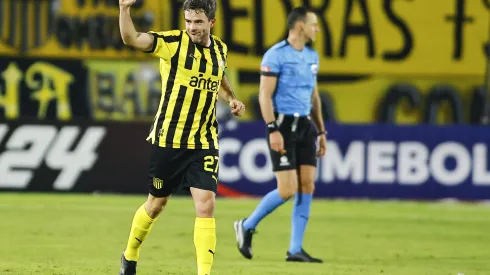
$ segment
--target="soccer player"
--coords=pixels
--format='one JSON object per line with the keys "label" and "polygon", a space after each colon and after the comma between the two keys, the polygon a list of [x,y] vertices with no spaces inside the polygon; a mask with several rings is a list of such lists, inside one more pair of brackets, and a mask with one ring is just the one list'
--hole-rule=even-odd
{"label": "soccer player", "polygon": [[[260,91],[259,98],[262,115],[267,124],[270,149],[270,155],[277,182],[277,189],[270,192],[264,197],[255,210],[249,217],[235,222],[234,225],[239,252],[247,259],[252,259],[252,237],[259,222],[270,213],[296,194],[292,217],[292,230],[289,249],[286,254],[286,261],[305,262],[322,262],[322,260],[314,258],[304,251],[302,246],[303,238],[310,212],[314,188],[314,181],[316,173],[316,158],[324,155],[326,151],[326,134],[321,111],[321,102],[319,97],[316,77],[319,67],[319,58],[317,52],[306,45],[315,39],[316,34],[319,30],[316,14],[303,7],[292,9],[287,21],[289,31],[287,39],[276,44],[265,53],[261,65]],[[318,151],[315,145],[318,140]],[[316,127],[311,122],[310,115]]]}
{"label": "soccer player", "polygon": [[195,205],[196,216],[194,228],[194,241],[197,259],[198,275],[210,275],[216,244],[216,236],[214,212],[218,172],[218,133],[215,109],[218,94],[228,102],[234,115],[241,116],[245,109],[245,105],[236,98],[224,73],[226,65],[227,47],[219,38],[210,34],[210,30],[215,23],[216,0],[185,0],[183,6],[186,25],[186,29],[161,32],[140,33],[136,31],[130,15],[130,7],[137,0],[120,0],[120,33],[125,44],[159,58],[162,83],[162,96],[147,141],[152,144],[148,178],[149,196],[134,215],[127,245],[121,258],[120,275],[136,275],[136,267],[140,252],[140,247],[145,240],[172,193],[182,184],[190,189]]}

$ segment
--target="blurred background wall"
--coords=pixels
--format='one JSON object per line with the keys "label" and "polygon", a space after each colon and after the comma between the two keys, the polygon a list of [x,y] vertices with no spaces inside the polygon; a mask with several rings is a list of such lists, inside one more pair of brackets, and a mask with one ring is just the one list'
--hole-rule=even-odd
{"label": "blurred background wall", "polygon": [[[308,5],[318,11],[321,32],[313,46],[321,56],[318,80],[329,137],[328,154],[318,162],[317,197],[349,197],[431,199],[452,198],[468,200],[490,199],[490,172],[488,152],[490,133],[487,123],[488,107],[488,70],[490,26],[490,0],[441,0],[419,1],[371,0],[301,1],[279,0],[218,0],[217,23],[212,32],[223,39],[229,48],[227,73],[239,97],[248,107],[248,114],[236,121],[221,101],[217,105],[221,138],[220,195],[233,197],[265,194],[275,186],[268,157],[264,126],[258,106],[259,65],[264,51],[287,35],[285,22],[288,11],[299,5]],[[0,0],[0,159],[0,190],[24,191],[145,193],[149,147],[144,141],[157,108],[161,90],[157,60],[123,45],[118,30],[118,2],[110,0]],[[184,29],[182,1],[174,0],[159,1],[139,0],[131,11],[138,31]]]}

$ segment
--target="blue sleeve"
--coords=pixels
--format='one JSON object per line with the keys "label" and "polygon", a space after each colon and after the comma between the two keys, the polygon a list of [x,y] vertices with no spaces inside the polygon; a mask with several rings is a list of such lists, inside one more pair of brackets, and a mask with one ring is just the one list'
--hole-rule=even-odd
{"label": "blue sleeve", "polygon": [[316,60],[318,71],[320,70],[320,60],[319,56],[317,52],[315,52],[316,56]]}
{"label": "blue sleeve", "polygon": [[320,70],[320,59],[318,54],[315,50],[316,60],[316,64],[315,77],[315,81],[317,78],[317,76]]}
{"label": "blue sleeve", "polygon": [[260,73],[261,75],[270,76],[278,76],[280,72],[280,60],[279,51],[274,49],[269,49],[265,54],[262,60],[260,69]]}

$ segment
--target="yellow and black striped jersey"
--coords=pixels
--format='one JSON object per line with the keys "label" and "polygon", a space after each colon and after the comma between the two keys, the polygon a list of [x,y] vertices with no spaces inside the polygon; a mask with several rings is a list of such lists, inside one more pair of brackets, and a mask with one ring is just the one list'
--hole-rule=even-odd
{"label": "yellow and black striped jersey", "polygon": [[162,32],[148,32],[156,38],[153,47],[148,53],[160,58],[160,70],[162,82],[162,93],[158,111],[155,116],[147,141],[162,147],[196,149],[218,149],[218,126],[215,107],[222,79],[226,65],[227,47],[218,37],[212,35],[210,47],[206,47],[193,43],[185,30],[174,30]]}

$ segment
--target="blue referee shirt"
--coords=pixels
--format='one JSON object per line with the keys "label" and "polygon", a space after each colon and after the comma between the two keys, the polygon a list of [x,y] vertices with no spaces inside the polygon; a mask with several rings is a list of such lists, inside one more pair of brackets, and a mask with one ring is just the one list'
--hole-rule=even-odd
{"label": "blue referee shirt", "polygon": [[316,51],[311,48],[306,46],[300,51],[291,47],[287,41],[283,40],[272,47],[265,53],[261,65],[261,75],[274,76],[278,77],[277,85],[273,97],[273,101],[274,111],[280,113],[287,115],[292,115],[297,114],[301,116],[306,116],[310,114],[312,106],[311,99],[316,83],[316,79],[319,68],[319,57]]}

